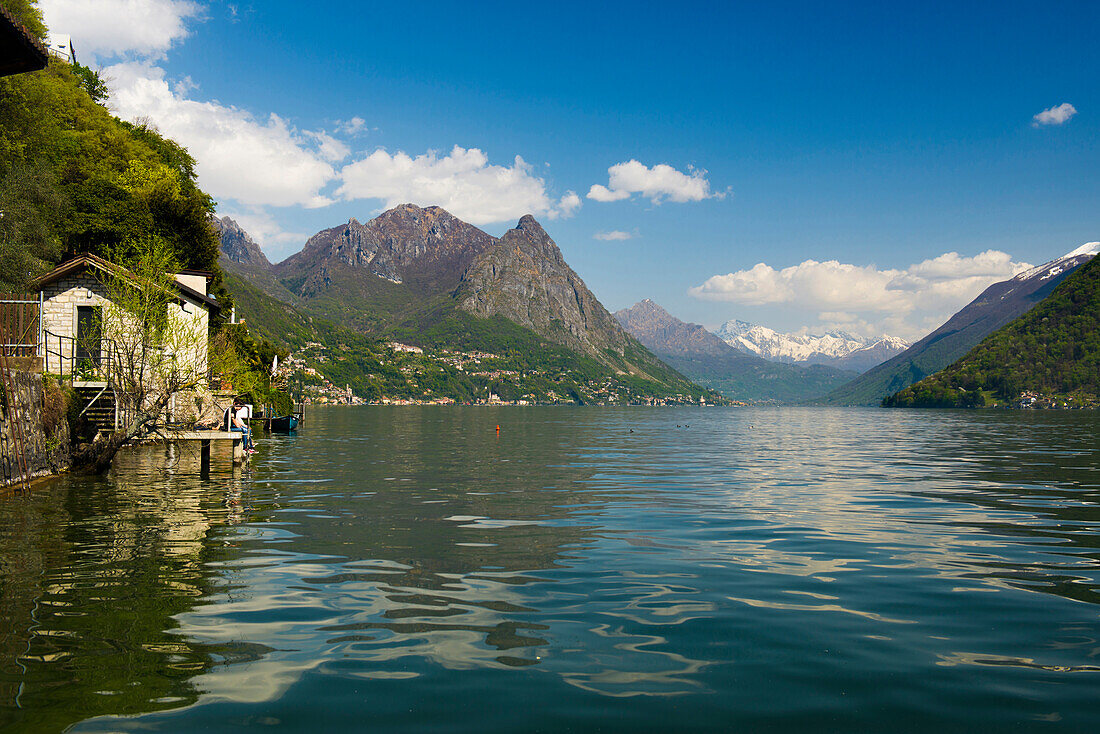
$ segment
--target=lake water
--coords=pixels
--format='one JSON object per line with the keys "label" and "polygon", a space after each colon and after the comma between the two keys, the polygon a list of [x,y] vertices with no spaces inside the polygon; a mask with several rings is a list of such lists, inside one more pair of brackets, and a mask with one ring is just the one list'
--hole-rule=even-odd
{"label": "lake water", "polygon": [[0,728],[21,731],[152,731],[589,732],[805,732],[1098,731],[1100,722],[1100,414],[1057,412],[932,412],[838,409],[362,408],[316,409],[299,435],[266,437],[249,466],[235,469],[223,457],[202,480],[195,452],[147,448],[128,453],[107,479],[63,478],[36,486],[31,496],[0,499]]}

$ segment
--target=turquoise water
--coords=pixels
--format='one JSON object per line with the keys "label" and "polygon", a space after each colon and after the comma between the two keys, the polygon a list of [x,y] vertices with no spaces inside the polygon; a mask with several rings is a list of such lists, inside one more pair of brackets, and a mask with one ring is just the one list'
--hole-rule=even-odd
{"label": "turquoise water", "polygon": [[317,409],[297,436],[272,436],[243,471],[217,456],[209,479],[197,477],[198,456],[151,447],[129,453],[108,479],[62,478],[0,503],[0,727],[21,731],[240,731],[502,732],[774,731],[778,732],[1095,731],[1100,725],[1100,416],[1094,413],[924,412],[841,409],[747,409],[395,408]]}

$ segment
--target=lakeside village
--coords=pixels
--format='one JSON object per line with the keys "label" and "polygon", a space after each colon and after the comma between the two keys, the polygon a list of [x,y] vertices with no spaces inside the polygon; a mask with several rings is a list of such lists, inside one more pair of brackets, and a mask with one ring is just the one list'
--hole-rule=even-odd
{"label": "lakeside village", "polygon": [[[554,374],[545,369],[514,369],[505,356],[484,352],[466,352],[444,349],[435,354],[417,346],[393,342],[386,342],[386,353],[377,359],[377,373],[366,374],[366,386],[372,395],[365,397],[347,383],[340,387],[329,378],[334,364],[349,359],[344,355],[333,357],[326,346],[317,342],[309,342],[290,354],[273,370],[273,381],[282,384],[298,384],[301,402],[316,405],[575,405],[579,398],[587,405],[605,406],[624,405],[651,406],[680,405],[718,405],[718,401],[682,394],[660,397],[643,395],[609,379],[577,380],[576,375]],[[441,393],[439,386],[449,375],[460,375],[486,387],[481,394],[462,401]],[[724,401],[720,404],[744,405],[736,401]]]}

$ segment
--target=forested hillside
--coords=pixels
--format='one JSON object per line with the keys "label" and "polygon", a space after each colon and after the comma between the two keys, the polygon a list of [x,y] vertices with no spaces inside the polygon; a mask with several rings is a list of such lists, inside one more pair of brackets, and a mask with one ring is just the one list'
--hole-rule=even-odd
{"label": "forested hillside", "polygon": [[[0,291],[16,290],[72,253],[89,252],[122,261],[137,244],[155,237],[165,241],[181,267],[215,272],[213,292],[224,304],[226,297],[217,263],[219,241],[207,222],[215,202],[196,186],[194,160],[185,149],[148,126],[130,124],[113,117],[104,106],[108,89],[98,75],[89,68],[52,59],[50,66],[41,71],[0,78],[0,230]],[[36,7],[25,0],[0,0],[0,4],[41,39],[46,31]]]}
{"label": "forested hillside", "polygon": [[976,407],[1007,404],[1026,405],[1036,402],[1041,404],[1096,405],[1100,399],[1100,258],[1094,258],[1070,275],[1042,302],[1026,314],[988,337],[956,363],[884,400],[887,407]]}

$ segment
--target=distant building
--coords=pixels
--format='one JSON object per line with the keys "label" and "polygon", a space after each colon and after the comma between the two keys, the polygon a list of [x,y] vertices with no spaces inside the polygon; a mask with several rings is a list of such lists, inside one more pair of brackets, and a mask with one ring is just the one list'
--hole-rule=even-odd
{"label": "distant building", "polygon": [[72,44],[71,36],[64,34],[51,34],[47,40],[46,47],[49,54],[67,63],[71,64],[77,62],[75,51]]}

